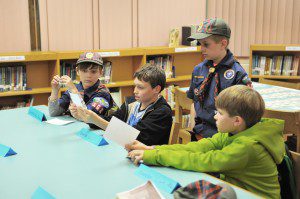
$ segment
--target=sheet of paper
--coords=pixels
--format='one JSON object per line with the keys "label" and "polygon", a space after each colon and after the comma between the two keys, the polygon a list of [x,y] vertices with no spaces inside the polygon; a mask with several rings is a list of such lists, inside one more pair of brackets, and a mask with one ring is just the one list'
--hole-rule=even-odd
{"label": "sheet of paper", "polygon": [[63,120],[56,118],[50,120],[44,121],[50,124],[57,125],[65,125],[71,123],[75,122],[74,121],[68,120]]}
{"label": "sheet of paper", "polygon": [[81,99],[78,94],[76,94],[69,92],[70,96],[72,101],[76,106],[83,107],[83,105]]}
{"label": "sheet of paper", "polygon": [[164,199],[164,198],[158,190],[151,181],[147,181],[146,183],[139,186],[131,190],[120,193],[117,194],[117,199],[137,199],[141,198],[146,199]]}
{"label": "sheet of paper", "polygon": [[105,132],[106,132],[103,137],[113,141],[124,147],[125,147],[126,144],[130,144],[131,143],[136,139],[139,134],[139,131],[131,126],[115,117],[112,117],[109,124],[108,125]]}

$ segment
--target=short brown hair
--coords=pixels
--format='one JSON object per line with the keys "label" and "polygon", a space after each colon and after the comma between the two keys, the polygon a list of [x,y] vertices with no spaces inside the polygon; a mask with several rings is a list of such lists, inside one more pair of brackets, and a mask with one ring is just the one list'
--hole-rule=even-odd
{"label": "short brown hair", "polygon": [[159,85],[161,88],[160,92],[165,88],[166,82],[166,76],[164,71],[157,66],[149,64],[146,64],[139,69],[139,70],[134,73],[134,78],[136,78],[141,81],[149,82],[152,88],[154,88]]}
{"label": "short brown hair", "polygon": [[99,67],[99,70],[102,70],[103,66],[101,65],[100,65],[93,63],[89,62],[85,62],[83,63],[79,63],[77,66],[79,71],[80,70],[86,70],[90,68],[91,69],[98,69]]}
{"label": "short brown hair", "polygon": [[220,41],[224,39],[227,40],[227,47],[229,44],[229,38],[224,36],[218,35],[212,35],[208,38],[210,38],[217,43],[222,42]]}
{"label": "short brown hair", "polygon": [[242,117],[245,121],[247,128],[251,127],[261,120],[264,113],[265,108],[265,104],[263,99],[259,93],[255,90],[247,86],[241,85],[234,85],[222,91],[218,96],[216,100],[216,108],[225,110],[229,115],[230,117],[237,116]]}

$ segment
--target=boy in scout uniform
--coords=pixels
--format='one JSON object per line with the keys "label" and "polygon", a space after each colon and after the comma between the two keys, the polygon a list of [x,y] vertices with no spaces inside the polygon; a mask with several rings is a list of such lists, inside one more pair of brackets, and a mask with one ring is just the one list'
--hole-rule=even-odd
{"label": "boy in scout uniform", "polygon": [[[100,84],[99,79],[102,73],[103,65],[103,61],[99,53],[86,52],[86,53],[81,54],[79,58],[76,63],[76,72],[80,79],[80,83],[76,85],[73,83],[70,77],[66,75],[59,77],[58,75],[54,76],[51,82],[52,90],[51,95],[48,102],[49,112],[50,116],[56,116],[64,114],[69,111],[74,118],[80,120],[78,116],[76,105],[71,101],[70,94],[71,93],[79,94],[86,107],[100,116],[107,114],[108,110],[116,106],[110,94],[108,89],[104,85]],[[61,98],[58,98],[58,94],[60,89],[61,84],[65,85],[68,90],[62,94]]]}
{"label": "boy in scout uniform", "polygon": [[193,127],[192,137],[192,141],[195,141],[204,138],[212,137],[217,131],[216,124],[214,118],[216,109],[215,106],[215,100],[218,94],[224,89],[233,85],[240,84],[251,85],[251,82],[247,74],[240,64],[235,59],[232,53],[228,48],[231,32],[230,28],[223,19],[214,18],[214,19],[206,19],[196,32],[187,39],[190,41],[197,40],[197,42],[201,47],[202,54],[205,59],[204,61],[196,66],[193,71],[190,87],[187,93],[187,97],[193,100],[193,103],[191,107],[191,127]]}

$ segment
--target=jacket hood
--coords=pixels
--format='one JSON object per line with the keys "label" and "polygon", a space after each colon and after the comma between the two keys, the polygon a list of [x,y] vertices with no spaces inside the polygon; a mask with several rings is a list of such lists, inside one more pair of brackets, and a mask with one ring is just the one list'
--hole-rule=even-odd
{"label": "jacket hood", "polygon": [[237,134],[233,137],[245,136],[249,137],[256,141],[265,147],[265,148],[270,154],[273,158],[276,163],[277,164],[281,163],[285,153],[285,149],[283,137],[284,124],[283,120],[267,118],[262,118],[262,120],[250,128],[244,131]]}

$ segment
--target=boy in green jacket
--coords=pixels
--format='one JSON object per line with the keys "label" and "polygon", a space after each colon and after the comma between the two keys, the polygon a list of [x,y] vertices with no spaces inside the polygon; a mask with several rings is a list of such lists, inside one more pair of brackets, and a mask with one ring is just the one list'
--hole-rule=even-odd
{"label": "boy in green jacket", "polygon": [[258,92],[246,86],[241,85],[237,85],[228,88],[222,91],[217,98],[216,103],[217,112],[215,116],[218,132],[211,138],[206,138],[196,142],[192,142],[185,145],[180,144],[156,146],[147,146],[136,141],[131,145],[125,146],[129,150],[133,150],[127,155],[137,164],[141,159],[145,164],[154,165],[160,165],[174,167],[178,169],[205,172],[216,172],[220,173],[221,179],[250,191],[263,197],[268,198],[280,198],[280,188],[278,178],[277,166],[283,159],[285,150],[282,133],[285,124],[282,120],[262,118],[265,107],[263,99]]}

